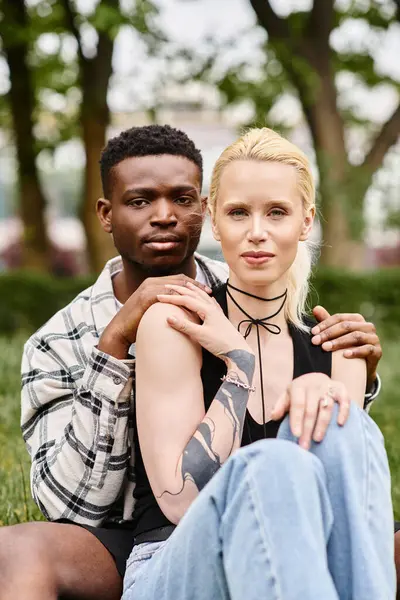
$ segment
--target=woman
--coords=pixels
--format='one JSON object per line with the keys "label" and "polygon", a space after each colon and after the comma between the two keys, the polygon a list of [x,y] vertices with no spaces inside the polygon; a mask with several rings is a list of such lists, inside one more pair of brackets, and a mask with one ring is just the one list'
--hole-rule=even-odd
{"label": "woman", "polygon": [[329,355],[310,343],[309,322],[303,315],[311,262],[306,242],[315,216],[315,189],[308,161],[299,149],[269,129],[250,131],[224,151],[214,167],[209,204],[214,235],[219,242],[230,269],[229,282],[211,298],[192,286],[172,286],[144,316],[137,335],[137,441],[136,454],[137,476],[135,513],[136,543],[127,565],[123,600],[250,598],[388,600],[394,599],[393,530],[389,474],[382,436],[373,421],[361,410],[367,372],[363,360],[346,361],[340,353]]}

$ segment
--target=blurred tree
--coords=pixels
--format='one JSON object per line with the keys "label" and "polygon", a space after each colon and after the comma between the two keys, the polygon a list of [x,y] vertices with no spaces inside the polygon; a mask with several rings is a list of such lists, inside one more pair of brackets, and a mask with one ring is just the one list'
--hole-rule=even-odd
{"label": "blurred tree", "polygon": [[[338,76],[345,74],[351,76],[354,84],[367,90],[384,84],[399,92],[400,84],[387,75],[378,73],[374,63],[374,53],[390,27],[400,22],[400,0],[317,0],[313,0],[311,10],[293,12],[284,17],[277,13],[269,0],[249,0],[259,24],[267,35],[263,47],[263,59],[258,66],[248,58],[224,70],[218,59],[238,44],[238,36],[224,44],[209,40],[209,52],[205,59],[188,52],[194,77],[217,86],[226,105],[250,103],[254,115],[246,125],[257,126],[269,124],[287,134],[287,117],[282,118],[275,109],[278,101],[289,94],[295,95],[298,99],[312,138],[319,174],[319,200],[324,243],[321,260],[327,265],[357,268],[363,266],[364,246],[362,241],[364,198],[375,173],[381,166],[386,153],[396,142],[400,133],[400,103],[386,122],[380,128],[361,115],[354,103],[343,100],[338,87]],[[334,33],[339,39],[339,28],[352,24],[366,25],[367,35],[361,44],[334,44]],[[362,159],[349,160],[349,134],[355,130],[364,147],[369,146]],[[243,31],[243,38],[251,32]]]}
{"label": "blurred tree", "polygon": [[0,0],[1,22],[0,34],[3,52],[9,68],[10,88],[7,94],[12,120],[18,166],[19,208],[24,228],[23,241],[23,266],[32,270],[43,271],[48,270],[50,263],[50,253],[45,221],[45,207],[46,203],[37,168],[36,161],[38,151],[34,131],[34,123],[35,93],[34,84],[29,66],[29,53],[33,38],[30,25],[30,18],[23,0]]}

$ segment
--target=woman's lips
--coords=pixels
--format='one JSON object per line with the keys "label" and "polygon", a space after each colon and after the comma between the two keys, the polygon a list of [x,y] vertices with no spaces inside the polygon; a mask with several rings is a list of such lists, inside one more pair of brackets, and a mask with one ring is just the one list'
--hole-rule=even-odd
{"label": "woman's lips", "polygon": [[271,253],[267,253],[261,252],[258,253],[254,252],[247,252],[249,253],[244,253],[241,255],[244,260],[250,265],[258,265],[263,264],[269,262],[276,256]]}

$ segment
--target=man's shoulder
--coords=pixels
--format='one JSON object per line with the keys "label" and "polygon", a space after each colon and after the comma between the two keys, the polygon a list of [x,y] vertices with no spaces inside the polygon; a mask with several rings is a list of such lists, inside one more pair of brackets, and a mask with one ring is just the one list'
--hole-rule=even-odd
{"label": "man's shoulder", "polygon": [[32,344],[36,345],[39,340],[50,339],[56,340],[65,338],[71,332],[76,337],[78,331],[82,331],[82,326],[90,327],[92,319],[91,314],[91,305],[93,285],[79,293],[71,302],[57,312],[28,339],[27,345]]}
{"label": "man's shoulder", "polygon": [[226,282],[229,272],[228,265],[221,261],[213,259],[198,253],[195,253],[195,258],[203,271],[210,286],[214,287],[222,283]]}
{"label": "man's shoulder", "polygon": [[112,317],[116,309],[111,279],[112,272],[116,262],[115,258],[107,263],[98,278],[93,284],[82,291],[70,302],[56,313],[28,339],[27,345],[32,344],[36,346],[44,340],[48,343],[66,342],[71,344],[75,342],[79,344],[88,333],[91,339],[97,338]]}

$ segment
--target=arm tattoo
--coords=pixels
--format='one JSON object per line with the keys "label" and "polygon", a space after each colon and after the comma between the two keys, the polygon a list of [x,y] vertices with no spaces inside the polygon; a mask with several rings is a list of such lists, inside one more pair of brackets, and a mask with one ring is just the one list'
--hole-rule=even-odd
{"label": "arm tattoo", "polygon": [[[184,449],[181,466],[182,486],[181,490],[176,494],[166,491],[162,495],[166,493],[177,496],[183,491],[186,481],[190,480],[194,483],[199,491],[204,487],[221,466],[223,462],[213,447],[213,442],[218,434],[220,446],[221,438],[225,437],[228,441],[225,460],[230,456],[236,440],[241,440],[249,395],[249,391],[229,382],[224,381],[220,387],[213,401],[221,404],[229,420],[230,425],[226,426],[226,423],[216,423],[206,416],[197,428],[195,433]],[[255,366],[255,359],[254,355],[244,350],[233,350],[223,355],[229,360],[231,373],[238,379],[238,374],[235,367],[246,376],[248,384],[251,385],[253,378]]]}

